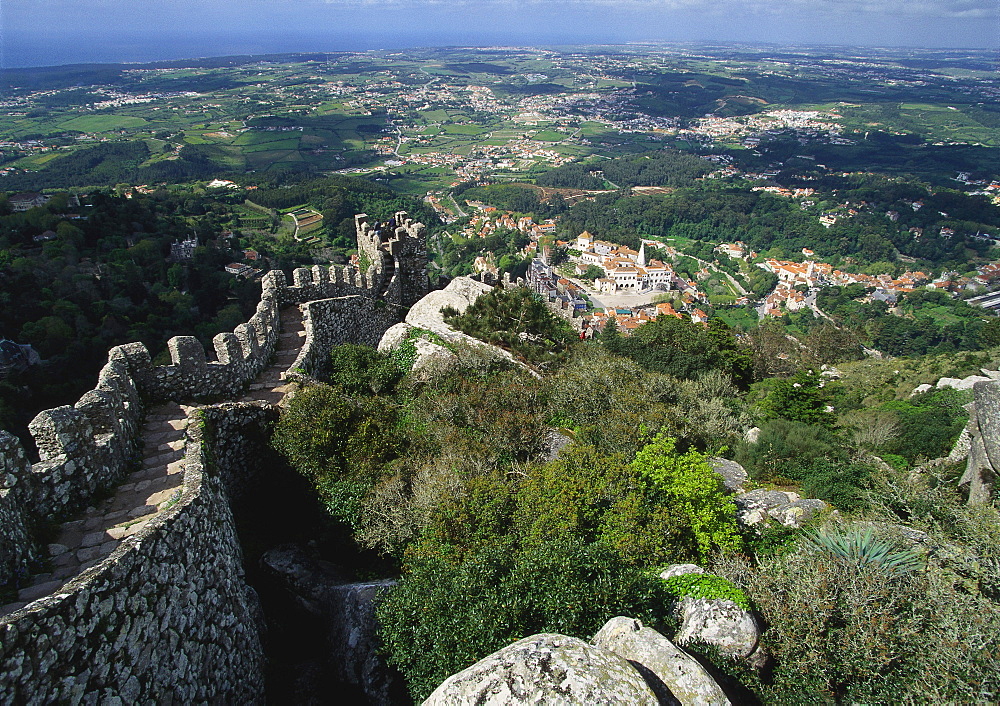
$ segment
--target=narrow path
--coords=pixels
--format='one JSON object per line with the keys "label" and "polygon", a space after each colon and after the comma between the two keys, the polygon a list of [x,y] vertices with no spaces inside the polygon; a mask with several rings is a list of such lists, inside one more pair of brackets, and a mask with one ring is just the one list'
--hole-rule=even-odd
{"label": "narrow path", "polygon": [[[76,518],[60,525],[47,549],[50,559],[49,570],[31,577],[29,583],[18,591],[16,602],[0,607],[0,616],[12,612],[37,599],[56,593],[66,582],[110,555],[122,540],[139,532],[155,516],[174,505],[180,499],[183,483],[185,431],[188,425],[188,414],[199,406],[169,402],[150,408],[146,413],[142,433],[143,447],[141,467],[134,471],[115,490],[112,496],[89,507]],[[296,359],[306,337],[301,313],[296,305],[281,310],[281,332],[273,361],[250,385],[246,394],[236,401],[262,401],[279,404],[287,389],[282,376]]]}

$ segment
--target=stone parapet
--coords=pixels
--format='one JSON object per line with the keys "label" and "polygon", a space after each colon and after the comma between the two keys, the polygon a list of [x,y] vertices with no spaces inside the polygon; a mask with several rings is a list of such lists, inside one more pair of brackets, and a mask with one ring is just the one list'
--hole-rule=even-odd
{"label": "stone parapet", "polygon": [[[0,619],[0,701],[25,702],[193,702],[254,703],[262,693],[259,635],[249,616],[254,612],[254,597],[244,585],[228,499],[263,455],[245,439],[264,439],[276,412],[268,406],[231,404],[209,409],[203,417],[218,469],[207,474],[200,425],[193,423],[181,499],[99,562],[63,586],[58,593],[37,600]],[[155,367],[144,344],[132,343],[112,348],[95,386],[74,404],[41,411],[29,425],[40,459],[32,464],[17,438],[0,430],[0,589],[16,583],[39,553],[32,529],[90,504],[103,492],[119,483],[141,459],[141,430],[145,403],[236,397],[267,366],[281,335],[279,308],[295,303],[304,304],[307,340],[294,367],[310,374],[322,370],[331,345],[349,342],[376,346],[385,330],[402,318],[404,305],[427,288],[423,227],[400,212],[394,217],[395,229],[377,248],[383,255],[363,273],[350,266],[301,268],[294,273],[291,286],[280,270],[264,276],[260,301],[248,322],[215,337],[211,357],[194,337],[175,337],[167,343],[172,363]],[[366,217],[359,217],[359,241],[375,245]]]}
{"label": "stone parapet", "polygon": [[398,322],[405,312],[399,307],[387,304],[380,300],[357,296],[349,296],[308,302],[302,305],[306,339],[297,359],[290,367],[289,378],[301,374],[315,378],[324,371],[331,348],[336,345],[347,343],[363,344],[377,347],[385,331]]}
{"label": "stone parapet", "polygon": [[[256,594],[244,583],[241,553],[228,500],[228,487],[240,471],[227,465],[252,453],[246,447],[261,441],[238,435],[239,429],[270,413],[252,405],[238,406],[207,414],[204,428],[196,423],[189,425],[182,492],[177,503],[153,519],[137,533],[123,540],[113,553],[66,584],[60,591],[0,618],[0,683],[4,684],[3,701],[13,703],[261,703],[263,691],[263,661]],[[213,440],[224,440],[226,448],[205,441],[206,429]]]}

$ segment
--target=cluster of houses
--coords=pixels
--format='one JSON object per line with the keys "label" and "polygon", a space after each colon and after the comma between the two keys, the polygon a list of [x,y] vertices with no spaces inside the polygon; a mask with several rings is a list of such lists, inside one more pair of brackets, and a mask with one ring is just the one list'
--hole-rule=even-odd
{"label": "cluster of houses", "polygon": [[608,307],[588,312],[588,303],[583,289],[568,279],[560,276],[547,262],[547,258],[534,258],[526,274],[527,285],[557,314],[574,321],[582,338],[588,339],[600,333],[610,321],[614,321],[623,335],[628,335],[638,327],[661,316],[669,316],[680,319],[689,318],[696,323],[707,323],[709,316],[695,305],[699,302],[692,297],[684,296],[686,314],[676,310],[671,302],[641,305],[634,307]]}
{"label": "cluster of houses", "polygon": [[595,281],[595,288],[602,293],[628,292],[633,293],[650,290],[669,291],[679,278],[668,264],[656,260],[646,259],[644,242],[638,252],[630,248],[594,238],[589,232],[585,231],[577,237],[575,245],[580,252],[576,259],[576,274],[583,275],[590,266],[597,266],[604,270],[606,276]]}
{"label": "cluster of houses", "polygon": [[706,324],[709,316],[699,308],[693,307],[687,315],[676,310],[671,302],[656,303],[637,307],[610,307],[592,312],[582,321],[581,338],[589,339],[599,334],[612,320],[623,335],[628,335],[641,326],[660,317],[671,317],[679,319],[689,318],[694,323]]}
{"label": "cluster of houses", "polygon": [[531,216],[515,216],[511,211],[501,211],[494,207],[470,200],[465,202],[470,206],[477,209],[477,213],[471,219],[463,231],[463,235],[468,238],[477,237],[485,238],[499,231],[516,230],[530,236],[533,242],[546,235],[554,235],[556,229],[555,220],[548,219],[541,223],[535,223]]}
{"label": "cluster of houses", "polygon": [[546,257],[533,259],[526,273],[527,286],[535,292],[542,300],[551,303],[556,312],[568,318],[572,318],[576,312],[583,312],[587,310],[588,306],[584,291],[576,284],[558,274],[548,263]]}
{"label": "cluster of houses", "polygon": [[8,197],[8,202],[12,212],[23,212],[33,208],[45,205],[52,197],[36,192],[20,192],[12,195]]}
{"label": "cluster of houses", "polygon": [[[887,274],[873,275],[858,273],[850,273],[835,269],[828,263],[806,260],[802,262],[783,261],[769,258],[758,266],[778,276],[779,283],[784,283],[791,286],[804,285],[809,288],[816,288],[828,286],[844,286],[857,283],[883,290],[906,293],[931,280],[929,275],[921,271],[908,271],[894,278]],[[804,248],[802,253],[808,257],[814,253],[810,250]]]}

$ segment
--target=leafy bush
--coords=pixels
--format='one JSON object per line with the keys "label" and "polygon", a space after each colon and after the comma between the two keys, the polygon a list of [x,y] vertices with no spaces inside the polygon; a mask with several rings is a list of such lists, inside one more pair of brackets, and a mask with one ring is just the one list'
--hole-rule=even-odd
{"label": "leafy bush", "polygon": [[564,449],[559,458],[529,473],[518,490],[514,527],[526,543],[542,543],[556,538],[576,537],[588,542],[598,542],[613,549],[623,561],[637,565],[683,562],[697,557],[699,548],[689,515],[681,504],[662,493],[652,491],[633,467],[618,456],[603,454],[596,448],[578,443]]}
{"label": "leafy bush", "polygon": [[694,379],[712,370],[722,371],[739,384],[744,385],[749,384],[752,374],[752,357],[749,350],[738,342],[732,330],[719,319],[712,319],[707,327],[692,322],[671,317],[660,317],[637,329],[628,337],[612,338],[610,344],[602,338],[602,342],[611,352],[630,358],[649,371],[663,373],[682,379]]}
{"label": "leafy bush", "polygon": [[909,399],[890,402],[883,405],[878,409],[894,413],[898,418],[899,434],[885,445],[885,450],[903,457],[912,464],[919,457],[931,459],[947,455],[967,422],[969,416],[962,406],[971,399],[971,393],[948,389],[942,389],[916,395]]}
{"label": "leafy bush", "polygon": [[762,645],[774,658],[773,669],[764,677],[748,669],[740,676],[764,703],[787,704],[818,703],[967,703],[994,702],[1000,693],[1000,674],[997,663],[1000,605],[965,591],[951,573],[932,566],[929,572],[892,573],[873,563],[846,562],[826,551],[803,551],[765,559],[756,566],[741,558],[730,557],[715,565],[716,570],[745,588],[768,627],[762,636]]}
{"label": "leafy bush", "polygon": [[749,610],[750,605],[749,600],[744,592],[727,579],[715,575],[690,573],[671,577],[664,581],[665,589],[668,594],[677,598],[689,597],[698,599],[725,600],[732,601],[745,610]]}
{"label": "leafy bush", "polygon": [[661,434],[637,454],[632,467],[655,494],[663,497],[664,501],[678,505],[686,515],[697,542],[700,555],[705,559],[714,549],[737,550],[741,549],[741,539],[737,529],[735,504],[725,490],[721,477],[711,468],[704,455],[692,450],[685,453],[678,453],[675,448],[676,440]]}
{"label": "leafy bush", "polygon": [[827,426],[833,423],[833,415],[827,411],[828,398],[823,389],[825,382],[816,370],[803,370],[786,379],[777,379],[768,381],[769,390],[765,398],[758,405],[768,418],[781,418],[802,423]]}
{"label": "leafy bush", "polygon": [[391,460],[397,457],[404,448],[404,440],[399,430],[398,415],[394,407],[374,398],[347,398],[331,386],[321,384],[308,387],[294,396],[276,424],[272,444],[296,470],[308,478],[320,492],[334,514],[348,520],[354,520],[357,504]]}
{"label": "leafy bush", "polygon": [[661,580],[623,562],[609,548],[572,539],[520,547],[510,538],[495,538],[460,556],[427,552],[412,560],[401,583],[380,596],[376,611],[389,661],[403,672],[412,695],[418,703],[450,675],[522,637],[541,632],[553,632],[588,639],[610,618],[625,614],[655,625],[666,616],[666,602]]}
{"label": "leafy bush", "polygon": [[355,395],[382,394],[392,392],[404,372],[391,357],[365,345],[343,344],[331,349],[330,360],[331,371],[328,377],[331,384],[348,394]]}
{"label": "leafy bush", "polygon": [[803,492],[810,497],[820,498],[843,510],[853,510],[862,507],[865,501],[864,490],[872,473],[872,468],[865,464],[849,461],[838,454],[833,457],[812,459],[808,464],[797,465],[793,464],[788,467],[786,474],[789,478],[799,481]]}
{"label": "leafy bush", "polygon": [[755,479],[763,481],[788,478],[793,466],[807,466],[817,459],[825,458],[835,453],[836,448],[830,432],[822,427],[784,419],[773,419],[760,424],[760,432],[756,443],[747,443],[739,447],[736,460],[747,467]]}
{"label": "leafy bush", "polygon": [[571,345],[578,339],[569,324],[556,316],[527,288],[506,289],[496,288],[479,297],[461,316],[453,309],[443,309],[446,322],[465,333],[491,344],[499,345],[535,365],[551,364],[565,359]]}

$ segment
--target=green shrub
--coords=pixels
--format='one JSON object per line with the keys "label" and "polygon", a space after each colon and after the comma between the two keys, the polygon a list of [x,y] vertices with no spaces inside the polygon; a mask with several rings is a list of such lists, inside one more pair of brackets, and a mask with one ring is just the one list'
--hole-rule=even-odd
{"label": "green shrub", "polygon": [[392,392],[405,371],[389,356],[365,345],[343,344],[331,349],[329,383],[351,395],[383,394]]}
{"label": "green shrub", "polygon": [[540,632],[560,633],[588,640],[606,621],[618,615],[634,616],[651,625],[666,617],[666,599],[660,580],[624,562],[609,548],[572,539],[520,547],[509,538],[495,538],[457,557],[439,550],[412,560],[398,585],[379,596],[376,611],[389,662],[400,669],[417,704],[447,677],[518,639]]}
{"label": "green shrub", "polygon": [[761,638],[762,647],[774,657],[773,668],[766,676],[747,669],[739,676],[764,704],[862,703],[871,704],[964,703],[994,703],[1000,693],[999,665],[1000,605],[965,591],[952,574],[938,570],[893,574],[872,563],[848,563],[825,551],[807,551],[766,558],[755,566],[743,559],[729,556],[713,568],[745,588],[767,627]]}
{"label": "green shrub", "polygon": [[816,458],[806,465],[790,464],[786,470],[787,476],[800,482],[802,491],[808,496],[822,499],[842,510],[855,510],[863,506],[866,498],[864,491],[873,470],[868,465],[835,458]]}
{"label": "green shrub", "polygon": [[787,379],[777,379],[768,381],[769,392],[758,405],[768,418],[780,418],[812,425],[829,426],[833,423],[833,415],[826,409],[829,403],[829,396],[824,389],[825,382],[818,372],[812,369],[799,371]]}
{"label": "green shrub", "polygon": [[692,450],[685,453],[676,452],[676,440],[662,433],[637,454],[632,466],[653,492],[661,496],[664,502],[677,504],[687,516],[698,545],[701,557],[706,558],[713,550],[733,551],[742,548],[742,541],[737,528],[735,503],[725,490],[721,477],[712,469],[704,455]]}
{"label": "green shrub", "polygon": [[364,494],[364,487],[371,487],[384,472],[386,465],[401,453],[405,444],[400,428],[397,409],[376,398],[349,398],[329,385],[320,384],[308,387],[293,397],[276,424],[272,444],[296,470],[311,481],[332,509],[339,508],[345,519],[351,519],[356,503]]}
{"label": "green shrub", "polygon": [[835,448],[829,431],[822,427],[784,419],[773,419],[761,424],[757,443],[743,444],[738,450],[736,460],[747,467],[754,479],[764,481],[787,477],[788,469],[793,465],[805,465],[811,463],[814,459],[826,457],[834,453]]}
{"label": "green shrub", "polygon": [[904,471],[908,469],[909,465],[905,457],[895,454],[882,454],[881,459],[898,471]]}
{"label": "green shrub", "polygon": [[927,459],[937,458],[948,454],[968,420],[968,414],[962,406],[972,398],[969,392],[948,389],[930,391],[906,400],[893,401],[882,405],[879,409],[893,412],[897,415],[899,423],[899,435],[885,446],[885,450],[903,457],[912,464],[920,457]]}
{"label": "green shrub", "polygon": [[507,289],[496,288],[481,296],[461,315],[451,307],[442,310],[446,322],[465,333],[484,341],[507,349],[531,364],[544,366],[567,359],[570,348],[578,339],[569,323],[553,314],[528,288]]}
{"label": "green shrub", "polygon": [[671,577],[664,581],[665,589],[668,594],[677,598],[692,597],[690,598],[717,600],[730,600],[745,610],[749,610],[750,606],[749,600],[744,592],[727,579],[715,575],[690,573]]}

